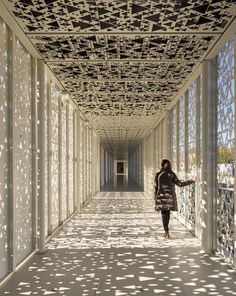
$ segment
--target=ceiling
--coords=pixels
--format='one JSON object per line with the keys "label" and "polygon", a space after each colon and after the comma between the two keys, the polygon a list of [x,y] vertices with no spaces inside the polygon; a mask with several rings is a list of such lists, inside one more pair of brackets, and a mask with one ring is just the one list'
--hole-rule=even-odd
{"label": "ceiling", "polygon": [[137,145],[156,122],[193,70],[202,60],[206,54],[224,32],[235,16],[235,0],[218,1],[214,0],[203,1],[193,0],[130,0],[108,1],[92,0],[2,0],[9,10],[65,88],[69,92],[80,109],[99,134],[105,148],[118,158],[125,158],[128,148]]}

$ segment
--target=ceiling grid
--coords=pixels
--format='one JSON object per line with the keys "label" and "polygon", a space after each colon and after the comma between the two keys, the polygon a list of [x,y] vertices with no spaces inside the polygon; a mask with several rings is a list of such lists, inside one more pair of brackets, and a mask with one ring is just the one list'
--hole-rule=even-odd
{"label": "ceiling grid", "polygon": [[218,1],[214,0],[128,0],[109,0],[105,1],[97,0],[2,0],[5,4],[21,27],[65,88],[71,95],[81,110],[96,129],[105,148],[120,157],[127,153],[127,147],[134,146],[143,138],[161,115],[196,66],[202,61],[202,57],[211,49],[226,29],[235,16],[235,0]]}

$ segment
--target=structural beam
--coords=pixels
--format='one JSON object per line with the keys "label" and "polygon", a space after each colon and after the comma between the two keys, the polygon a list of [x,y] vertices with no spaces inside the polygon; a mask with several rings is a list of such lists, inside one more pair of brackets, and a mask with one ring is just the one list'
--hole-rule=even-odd
{"label": "structural beam", "polygon": [[85,32],[71,31],[49,32],[25,32],[25,33],[28,37],[39,36],[45,36],[49,37],[58,36],[65,36],[69,35],[78,36],[115,36],[113,35],[126,36],[128,37],[133,36],[157,36],[161,35],[168,36],[170,35],[175,36],[182,35],[184,36],[189,35],[194,36],[192,35],[203,36],[208,36],[221,35],[224,31],[225,30],[215,32],[209,31],[179,31],[171,30],[173,31],[168,30],[170,31],[147,31],[145,32],[141,31],[137,31],[133,32],[129,31],[123,32],[125,31],[99,31]]}
{"label": "structural beam", "polygon": [[154,63],[156,64],[169,63],[173,64],[178,63],[191,64],[199,62],[199,60],[197,59],[193,59],[189,60],[185,59],[157,59],[154,58],[152,59],[105,59],[57,59],[53,60],[45,58],[45,62],[49,64],[72,63],[115,63],[113,64],[122,63],[128,63],[126,62],[135,63]]}

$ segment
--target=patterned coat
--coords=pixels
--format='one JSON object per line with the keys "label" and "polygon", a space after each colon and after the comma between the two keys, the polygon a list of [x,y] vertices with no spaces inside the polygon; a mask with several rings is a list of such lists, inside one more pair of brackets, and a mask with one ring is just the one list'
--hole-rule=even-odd
{"label": "patterned coat", "polygon": [[161,171],[156,174],[155,179],[156,184],[155,189],[156,187],[155,196],[155,210],[157,211],[165,209],[167,210],[176,211],[178,210],[177,199],[176,197],[175,186],[176,185],[180,187],[186,186],[191,184],[195,182],[193,180],[181,181],[177,178],[176,174],[172,171]]}

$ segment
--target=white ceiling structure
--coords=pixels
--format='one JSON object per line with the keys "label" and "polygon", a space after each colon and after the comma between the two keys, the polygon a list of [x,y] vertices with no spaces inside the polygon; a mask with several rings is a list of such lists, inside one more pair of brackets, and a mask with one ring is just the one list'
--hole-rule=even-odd
{"label": "white ceiling structure", "polygon": [[131,146],[137,145],[154,125],[197,65],[198,65],[230,24],[235,16],[235,0],[218,1],[214,0],[203,1],[197,0],[103,0],[2,0],[5,4],[21,27],[40,53],[43,59],[52,70],[65,88],[69,92],[80,109],[96,130],[106,148],[119,157]]}

